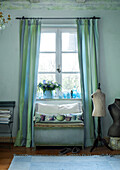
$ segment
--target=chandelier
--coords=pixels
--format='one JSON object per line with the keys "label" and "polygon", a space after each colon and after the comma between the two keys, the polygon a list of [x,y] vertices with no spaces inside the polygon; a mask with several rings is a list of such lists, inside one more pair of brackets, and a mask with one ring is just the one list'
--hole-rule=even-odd
{"label": "chandelier", "polygon": [[7,20],[7,22],[5,19],[2,12],[0,12],[0,30],[5,29],[6,22],[7,24],[9,20],[10,22],[11,18],[10,15],[8,15]]}

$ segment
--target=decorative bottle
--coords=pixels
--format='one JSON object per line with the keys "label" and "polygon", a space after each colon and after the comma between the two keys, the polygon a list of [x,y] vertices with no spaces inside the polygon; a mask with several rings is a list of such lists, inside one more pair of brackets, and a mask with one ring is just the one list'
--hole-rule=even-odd
{"label": "decorative bottle", "polygon": [[76,86],[74,86],[73,91],[73,98],[76,98],[77,96],[77,91]]}

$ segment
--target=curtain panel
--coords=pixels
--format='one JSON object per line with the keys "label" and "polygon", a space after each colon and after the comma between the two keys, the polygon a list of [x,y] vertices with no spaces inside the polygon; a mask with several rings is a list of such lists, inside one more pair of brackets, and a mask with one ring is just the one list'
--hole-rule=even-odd
{"label": "curtain panel", "polygon": [[37,86],[37,82],[38,62],[39,56],[40,40],[41,24],[39,20],[21,20],[20,23],[20,69],[19,88],[19,106],[18,104],[19,125],[16,139],[15,146],[23,146],[30,147],[34,145],[33,134],[34,133],[33,128],[33,119],[35,104],[36,92]]}
{"label": "curtain panel", "polygon": [[98,20],[96,19],[78,19],[77,22],[77,27],[78,47],[78,56],[79,60],[80,72],[81,91],[83,103],[84,112],[85,132],[85,146],[92,146],[96,135],[97,135],[97,122],[96,118],[93,118],[92,115],[92,101],[91,96],[96,90],[98,86],[98,81],[99,77],[98,72],[98,65],[99,67],[98,58]]}

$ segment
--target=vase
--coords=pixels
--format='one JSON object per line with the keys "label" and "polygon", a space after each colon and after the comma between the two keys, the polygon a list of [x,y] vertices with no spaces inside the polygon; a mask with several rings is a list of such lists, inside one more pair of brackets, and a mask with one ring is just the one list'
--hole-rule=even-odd
{"label": "vase", "polygon": [[52,99],[53,97],[53,92],[49,90],[46,90],[43,94],[43,98],[46,99]]}

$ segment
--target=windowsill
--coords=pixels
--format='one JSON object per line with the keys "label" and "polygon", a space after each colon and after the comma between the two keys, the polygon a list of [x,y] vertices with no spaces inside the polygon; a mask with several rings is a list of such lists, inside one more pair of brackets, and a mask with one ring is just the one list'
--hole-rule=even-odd
{"label": "windowsill", "polygon": [[64,104],[77,103],[81,103],[82,105],[82,99],[37,99],[36,102],[37,103],[52,104]]}
{"label": "windowsill", "polygon": [[79,99],[74,98],[70,99],[64,99],[55,98],[51,99],[36,99],[36,101],[81,101],[83,99],[77,98]]}

